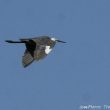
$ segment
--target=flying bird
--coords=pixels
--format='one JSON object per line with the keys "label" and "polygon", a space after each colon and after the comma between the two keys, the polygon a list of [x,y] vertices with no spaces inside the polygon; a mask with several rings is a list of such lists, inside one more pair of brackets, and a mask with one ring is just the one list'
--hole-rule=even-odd
{"label": "flying bird", "polygon": [[39,36],[41,37],[29,38],[19,39],[19,41],[6,40],[6,42],[11,43],[21,43],[25,44],[26,48],[26,49],[22,58],[22,63],[24,68],[25,67],[29,66],[32,62],[36,60],[37,61],[44,58],[45,57],[50,53],[57,42],[66,43],[66,42],[59,40],[55,38],[52,38],[48,36]]}

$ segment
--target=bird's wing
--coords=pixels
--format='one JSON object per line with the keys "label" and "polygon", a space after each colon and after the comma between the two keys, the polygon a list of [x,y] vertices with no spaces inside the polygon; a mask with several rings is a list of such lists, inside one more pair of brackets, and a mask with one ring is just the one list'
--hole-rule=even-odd
{"label": "bird's wing", "polygon": [[31,52],[27,51],[27,48],[26,50],[23,57],[22,58],[22,63],[24,67],[26,67],[31,64],[34,60],[34,59],[30,53]]}
{"label": "bird's wing", "polygon": [[34,60],[39,61],[41,59],[42,59],[48,55],[45,53],[45,46],[43,45],[39,45],[41,46],[36,46],[36,48],[34,52],[34,53],[33,57],[30,52],[26,49],[26,50],[23,57],[22,56],[22,61],[23,67],[26,67],[30,65]]}
{"label": "bird's wing", "polygon": [[42,59],[46,57],[47,55],[45,52],[45,46],[41,45],[37,48],[36,49],[34,52],[34,59],[37,60],[37,61]]}

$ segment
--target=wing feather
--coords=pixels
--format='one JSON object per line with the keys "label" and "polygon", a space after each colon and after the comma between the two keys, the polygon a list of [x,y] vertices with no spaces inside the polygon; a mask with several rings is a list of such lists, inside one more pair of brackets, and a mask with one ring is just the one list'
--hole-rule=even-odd
{"label": "wing feather", "polygon": [[22,60],[23,67],[26,67],[31,64],[34,60],[34,59],[30,53],[26,50],[22,59]]}

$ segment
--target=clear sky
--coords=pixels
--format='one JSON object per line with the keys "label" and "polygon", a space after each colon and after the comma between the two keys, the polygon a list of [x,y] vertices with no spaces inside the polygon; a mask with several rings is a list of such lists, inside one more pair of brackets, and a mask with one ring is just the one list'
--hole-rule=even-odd
{"label": "clear sky", "polygon": [[[0,104],[0,110],[79,110],[80,105],[99,105],[110,104],[110,1],[108,0],[0,0],[0,52]],[[4,40],[9,39],[16,40],[20,38],[33,37],[40,35],[46,35],[53,36],[68,43],[64,44],[57,44],[52,52],[44,59],[38,62],[36,62],[24,69],[21,62],[22,58],[25,48],[25,46],[21,44],[14,45],[5,43]]]}

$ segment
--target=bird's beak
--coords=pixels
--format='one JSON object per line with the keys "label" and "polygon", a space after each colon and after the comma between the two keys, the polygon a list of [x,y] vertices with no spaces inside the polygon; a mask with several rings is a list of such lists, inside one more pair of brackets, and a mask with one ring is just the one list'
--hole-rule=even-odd
{"label": "bird's beak", "polygon": [[57,42],[66,43],[66,42],[60,40],[56,40]]}

